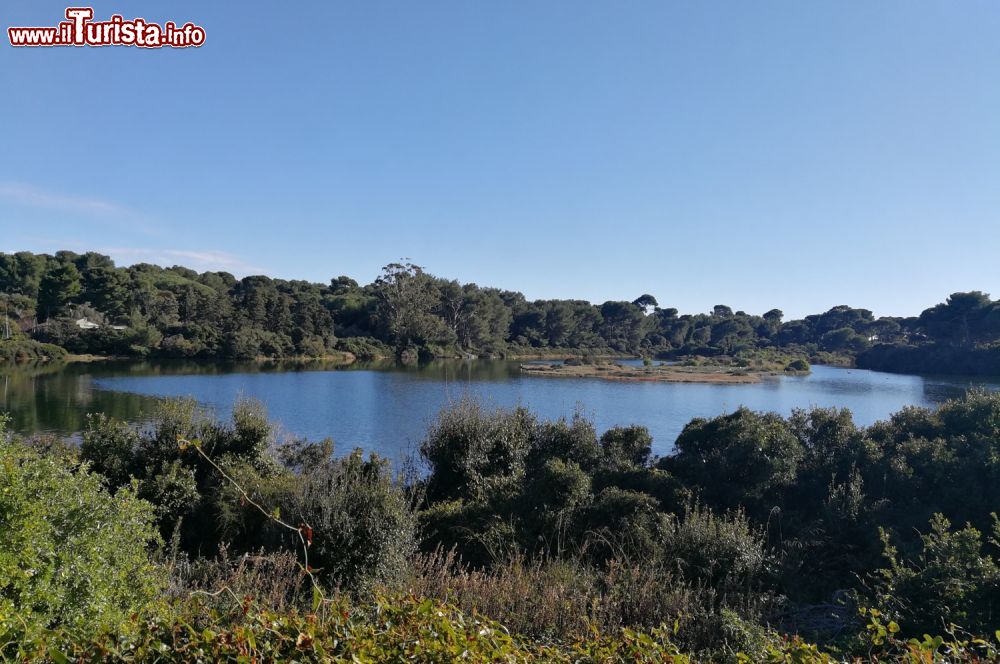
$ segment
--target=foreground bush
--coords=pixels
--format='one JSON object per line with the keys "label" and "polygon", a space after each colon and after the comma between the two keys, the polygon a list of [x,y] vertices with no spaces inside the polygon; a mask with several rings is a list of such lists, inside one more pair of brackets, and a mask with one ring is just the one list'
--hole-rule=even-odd
{"label": "foreground bush", "polygon": [[223,613],[208,610],[196,602],[177,605],[169,615],[135,623],[127,633],[106,632],[91,638],[82,638],[68,630],[52,630],[8,647],[5,653],[27,661],[197,662],[285,662],[443,662],[688,662],[670,642],[666,630],[647,633],[624,630],[613,636],[594,635],[587,640],[559,646],[517,641],[502,625],[488,619],[467,615],[448,605],[428,600],[401,598],[361,607],[333,604],[316,613],[276,613],[245,607],[247,612]]}
{"label": "foreground bush", "polygon": [[149,561],[148,548],[157,541],[152,506],[136,497],[131,488],[123,487],[114,496],[107,492],[100,477],[84,468],[73,468],[57,456],[44,457],[21,444],[6,439],[2,431],[4,422],[0,419],[0,646],[28,638],[37,630],[59,626],[86,634],[104,629],[116,631],[160,593],[165,575]]}
{"label": "foreground bush", "polygon": [[[152,503],[164,539],[170,539],[171,600],[201,597],[206,605],[159,614],[156,630],[179,630],[180,622],[215,635],[234,632],[263,611],[272,625],[315,625],[340,624],[336,614],[310,617],[313,592],[347,598],[358,608],[374,597],[398,597],[401,592],[457,606],[464,616],[487,615],[518,635],[515,658],[563,657],[574,644],[594,644],[594,633],[616,635],[608,647],[618,648],[632,629],[659,643],[663,624],[669,626],[669,641],[697,659],[824,661],[813,641],[842,657],[878,652],[879,657],[983,655],[997,623],[999,533],[995,528],[1000,482],[1000,395],[978,392],[932,410],[909,408],[872,427],[857,427],[847,410],[813,409],[785,418],[743,410],[687,426],[672,457],[651,459],[651,438],[642,427],[618,427],[600,435],[584,417],[544,422],[524,409],[490,410],[466,401],[441,415],[420,447],[430,475],[404,485],[379,458],[334,457],[332,443],[276,445],[265,414],[258,405],[239,404],[229,424],[207,417],[191,403],[172,402],[142,429],[100,416],[91,417],[78,456],[103,475],[114,499],[95,484],[98,496],[82,502],[95,530],[106,531],[102,501],[136,501],[133,492]],[[8,588],[3,618],[10,648],[19,648],[49,627],[83,654],[100,632],[109,634],[109,649],[149,620],[102,611],[92,624],[65,607],[84,594],[72,593],[42,611],[30,602],[51,602],[44,587]],[[76,456],[51,445],[8,444],[4,468],[20,469],[19,457],[60,470],[66,496],[87,495],[72,486],[90,472],[73,470]],[[34,498],[21,498],[0,514],[0,536],[8,556],[28,556],[18,542],[34,532],[36,517],[48,528],[58,521],[32,512]],[[369,609],[349,609],[358,630],[374,629]],[[15,495],[32,495],[15,472],[0,487]],[[857,606],[875,607],[886,623],[857,617]],[[157,576],[138,569],[132,578],[145,583]],[[135,602],[137,615],[163,602]],[[26,560],[9,571],[41,569]],[[55,580],[85,578],[74,571]],[[246,610],[230,616],[234,600]],[[44,563],[70,553],[55,551]],[[449,661],[436,650],[426,657]]]}
{"label": "foreground bush", "polygon": [[[112,489],[137,483],[139,495],[154,505],[162,539],[174,542],[180,551],[192,557],[213,557],[224,549],[233,554],[301,550],[300,534],[280,525],[266,513],[284,515],[292,526],[309,524],[309,565],[322,570],[322,582],[329,588],[361,593],[402,576],[416,545],[416,518],[403,486],[395,479],[387,462],[374,455],[366,459],[359,451],[340,458],[334,456],[331,443],[313,444],[297,441],[278,446],[262,404],[245,400],[235,404],[229,424],[210,417],[190,401],[165,401],[148,426],[140,427],[100,415],[89,415],[80,448],[81,456],[106,478]],[[267,505],[265,514],[254,505]]]}
{"label": "foreground bush", "polygon": [[215,499],[225,484],[217,471],[192,449],[180,447],[178,439],[200,439],[211,456],[226,467],[247,467],[262,475],[273,473],[278,464],[265,452],[272,441],[272,431],[266,412],[260,404],[247,400],[234,404],[230,422],[219,421],[200,410],[192,400],[170,400],[160,405],[148,426],[137,427],[100,414],[89,415],[80,446],[81,456],[106,478],[112,491],[137,481],[139,495],[156,506],[156,522],[164,540],[178,536],[181,549],[210,555],[214,553],[225,533],[219,531],[219,524],[224,523],[223,510],[228,507]]}
{"label": "foreground bush", "polygon": [[[691,657],[681,652],[672,642],[674,630],[666,627],[645,631],[622,629],[603,634],[595,630],[585,638],[563,643],[545,643],[512,636],[502,624],[433,600],[410,597],[395,597],[360,606],[325,601],[317,606],[318,611],[276,613],[247,603],[229,612],[209,609],[196,600],[179,602],[155,618],[134,621],[127,632],[105,632],[85,637],[66,629],[52,629],[7,646],[0,655],[24,661],[181,662],[485,662],[620,663],[716,661],[716,657]],[[892,637],[895,624],[883,625],[876,611],[869,622],[869,662],[994,662],[999,654],[995,643],[933,637],[905,642]],[[826,664],[843,661],[798,638],[771,641],[755,655],[741,653],[720,657],[721,661]]]}
{"label": "foreground bush", "polygon": [[[365,460],[360,450],[338,459],[322,446],[308,446],[298,454],[310,461],[298,464],[298,473],[285,472],[258,487],[253,495],[298,523],[309,524],[310,530],[308,550],[309,565],[321,570],[319,578],[326,587],[358,594],[370,592],[374,587],[393,583],[404,575],[416,548],[416,517],[402,487],[393,477],[387,462],[373,454]],[[286,550],[302,549],[297,535],[290,535],[270,520],[258,524],[261,513],[243,509],[236,515],[248,532],[242,539],[252,543],[251,534],[271,533],[275,542],[283,542]],[[254,486],[252,477],[248,487]]]}
{"label": "foreground bush", "polygon": [[[891,544],[887,534],[883,533],[889,567],[878,571],[878,601],[884,613],[911,629],[914,636],[939,630],[940,617],[944,616],[976,634],[983,634],[1000,624],[1000,567],[989,554],[984,552],[981,533],[970,526],[953,531],[947,519],[939,514],[932,518],[929,532],[921,536],[921,550],[914,560],[904,560]],[[992,541],[1000,545],[1000,521],[995,520]]]}

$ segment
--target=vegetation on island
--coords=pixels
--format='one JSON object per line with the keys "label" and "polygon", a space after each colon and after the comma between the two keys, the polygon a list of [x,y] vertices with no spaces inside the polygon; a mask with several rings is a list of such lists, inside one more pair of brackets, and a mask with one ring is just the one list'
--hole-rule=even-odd
{"label": "vegetation on island", "polygon": [[717,304],[710,313],[682,315],[647,293],[634,299],[593,304],[580,300],[528,300],[521,293],[439,278],[412,264],[389,264],[372,284],[362,285],[344,275],[324,284],[251,276],[239,279],[225,272],[198,272],[179,266],[167,268],[146,264],[118,268],[107,255],[61,251],[54,254],[0,253],[0,362],[63,358],[68,353],[112,356],[217,359],[304,357],[374,358],[395,357],[408,361],[431,357],[612,357],[626,355],[660,359],[725,356],[744,360],[775,351],[814,363],[847,364],[892,371],[985,374],[1000,374],[1000,303],[977,291],[952,294],[946,301],[910,318],[876,317],[869,310],[843,306],[788,322],[779,308],[755,315]]}
{"label": "vegetation on island", "polygon": [[725,355],[711,358],[692,357],[676,363],[654,362],[646,358],[642,366],[627,365],[618,361],[587,358],[586,360],[568,359],[559,363],[548,363],[538,362],[519,365],[521,372],[527,376],[593,378],[631,382],[666,382],[736,384],[757,383],[763,376],[808,374],[811,370],[808,362],[801,358],[783,358],[772,353],[765,356],[731,358]]}
{"label": "vegetation on island", "polygon": [[667,457],[652,457],[652,438],[642,426],[618,427],[599,433],[586,418],[545,421],[523,408],[501,409],[465,400],[442,412],[425,434],[418,464],[399,475],[377,456],[336,455],[332,442],[279,441],[260,405],[237,403],[230,421],[220,421],[185,401],[168,402],[146,426],[131,425],[97,413],[89,418],[79,445],[53,436],[22,437],[0,432],[0,659],[56,661],[455,661],[840,661],[854,657],[884,661],[993,661],[999,656],[1000,564],[1000,395],[976,391],[933,410],[909,407],[869,427],[858,427],[847,410],[812,408],[785,417],[742,409],[717,417],[690,421]]}
{"label": "vegetation on island", "polygon": [[521,374],[530,376],[565,378],[592,378],[628,382],[657,382],[735,384],[759,383],[761,374],[749,372],[745,370],[713,365],[694,367],[659,364],[639,367],[622,365],[616,362],[601,362],[581,364],[520,364]]}

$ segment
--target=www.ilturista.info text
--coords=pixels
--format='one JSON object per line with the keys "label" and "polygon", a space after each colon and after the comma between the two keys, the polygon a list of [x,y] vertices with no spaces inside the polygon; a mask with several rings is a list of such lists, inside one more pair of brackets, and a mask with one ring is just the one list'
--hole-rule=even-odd
{"label": "www.ilturista.info text", "polygon": [[72,7],[65,10],[66,20],[53,27],[8,27],[8,36],[12,46],[134,46],[146,48],[172,47],[176,48],[199,47],[204,44],[206,37],[205,29],[190,22],[180,26],[171,21],[161,25],[138,18],[126,20],[120,15],[114,15],[107,21],[93,21],[94,9],[87,7]]}

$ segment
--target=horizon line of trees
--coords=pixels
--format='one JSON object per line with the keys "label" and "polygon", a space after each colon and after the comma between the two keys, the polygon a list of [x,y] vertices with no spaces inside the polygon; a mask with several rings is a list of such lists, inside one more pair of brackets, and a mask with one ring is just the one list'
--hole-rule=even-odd
{"label": "horizon line of trees", "polygon": [[[780,308],[756,316],[719,303],[708,313],[680,314],[676,308],[662,307],[652,294],[599,304],[570,299],[529,300],[521,293],[436,277],[414,263],[390,263],[373,283],[365,285],[342,275],[325,284],[255,275],[239,279],[224,271],[199,272],[180,266],[166,268],[144,263],[118,268],[108,255],[59,251],[54,254],[0,253],[0,306],[3,310],[0,342],[25,338],[61,346],[71,352],[136,356],[242,359],[260,357],[322,356],[335,351],[349,351],[360,357],[481,355],[490,356],[558,350],[668,357],[683,355],[740,355],[766,348],[790,349],[803,354],[832,353],[856,358],[862,367],[920,371],[923,362],[942,372],[959,365],[965,370],[1000,367],[1000,302],[979,291],[952,294],[947,300],[912,317],[875,317],[870,310],[842,305],[801,319],[785,321]],[[86,318],[85,330],[76,323]]]}

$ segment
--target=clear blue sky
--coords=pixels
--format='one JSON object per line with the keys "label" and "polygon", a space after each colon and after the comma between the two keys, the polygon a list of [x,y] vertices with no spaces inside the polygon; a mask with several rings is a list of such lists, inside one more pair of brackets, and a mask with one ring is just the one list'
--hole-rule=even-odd
{"label": "clear blue sky", "polygon": [[13,50],[6,42],[6,26],[57,24],[67,4],[44,0],[5,0],[0,8],[4,44],[0,48],[0,251],[103,250],[124,264],[145,261],[321,281],[343,273],[367,283],[385,263],[406,256],[438,275],[523,291],[530,298],[631,299],[646,291],[685,312],[705,311],[718,302],[759,314],[775,305],[794,317],[846,303],[891,315],[914,314],[957,290],[1000,291],[1000,4],[994,1],[701,1],[469,0],[274,2],[94,1],[95,15],[196,22],[208,30],[201,49],[70,48]]}

